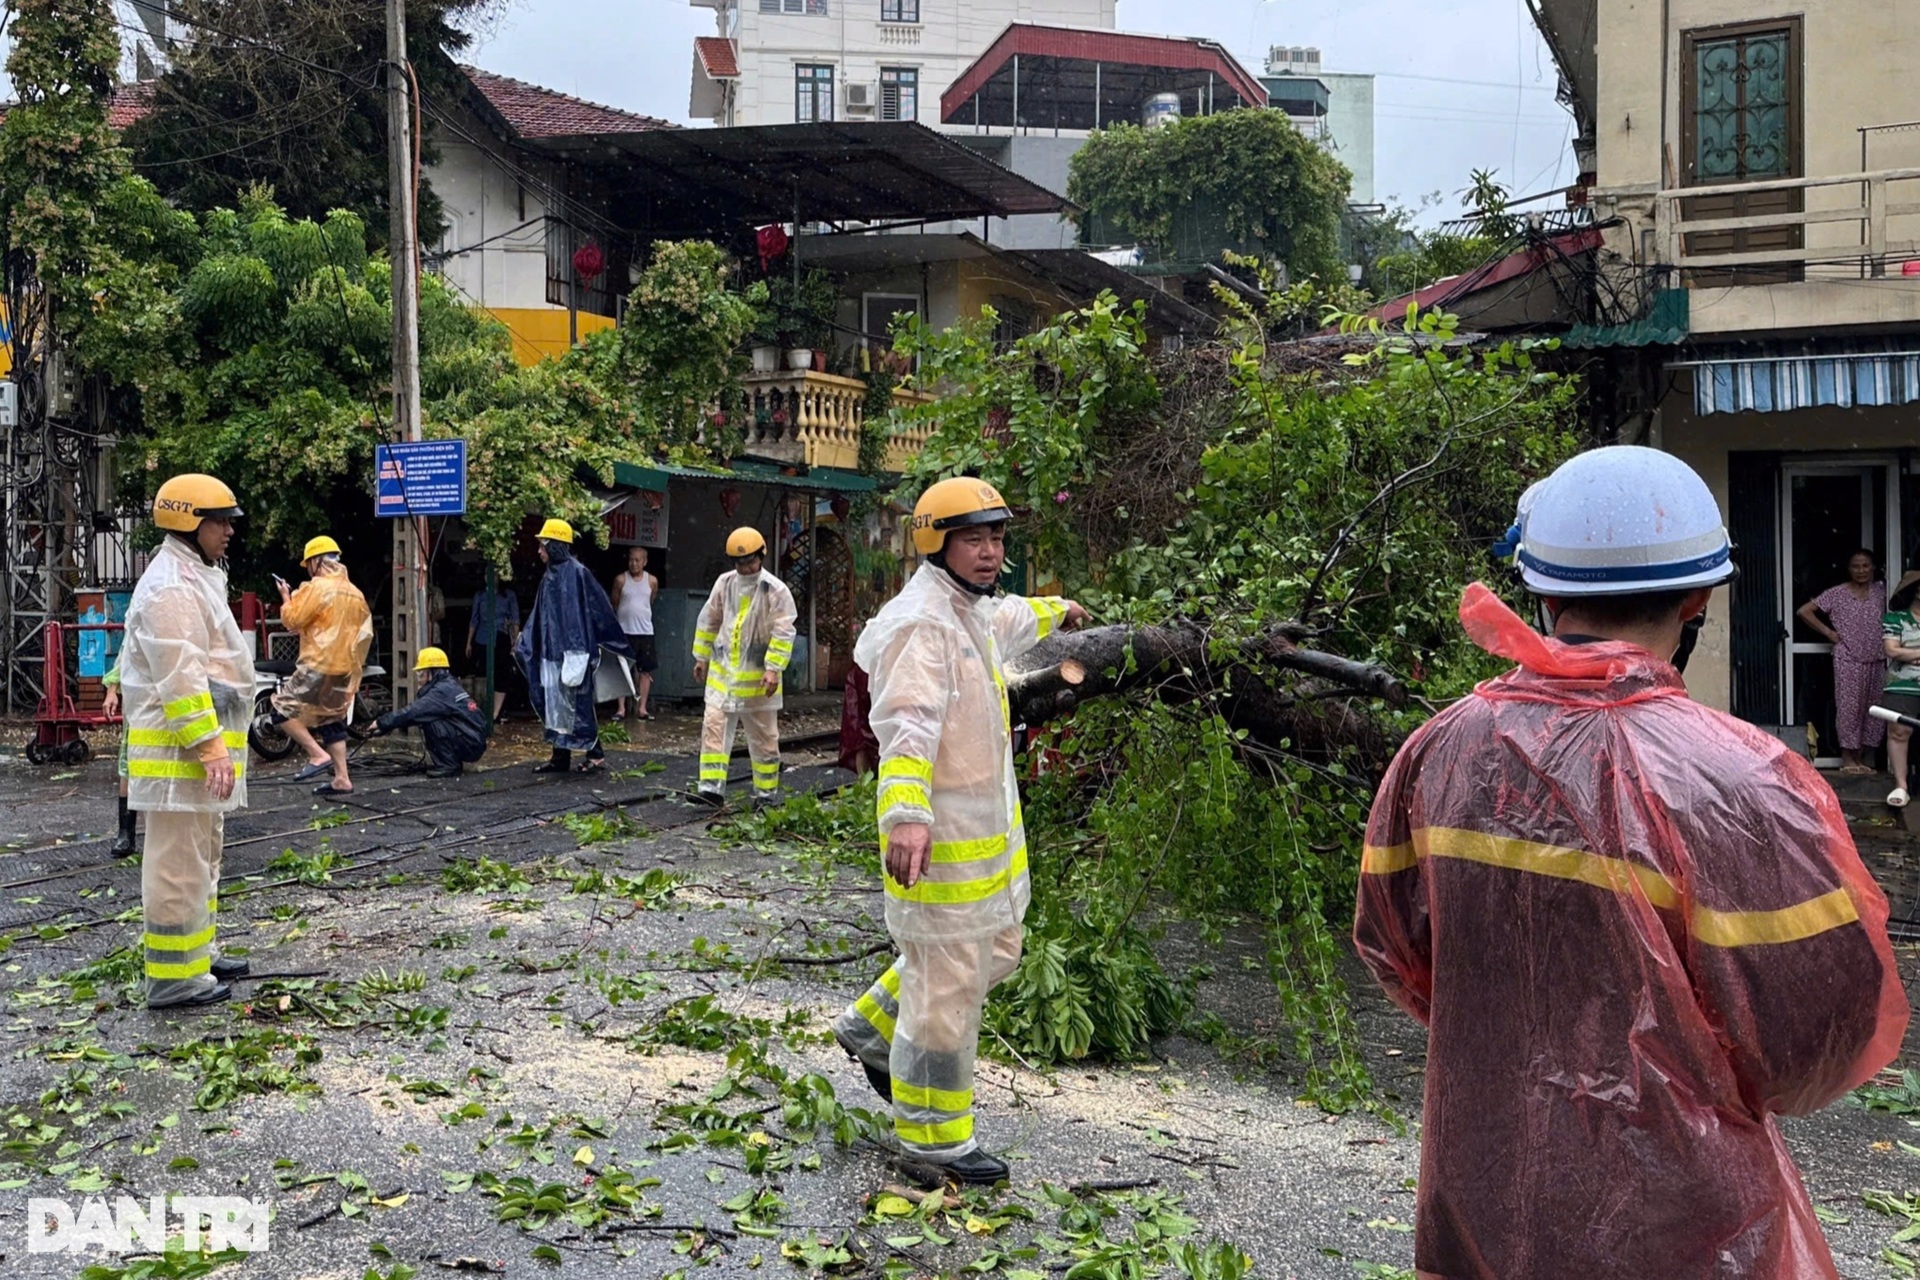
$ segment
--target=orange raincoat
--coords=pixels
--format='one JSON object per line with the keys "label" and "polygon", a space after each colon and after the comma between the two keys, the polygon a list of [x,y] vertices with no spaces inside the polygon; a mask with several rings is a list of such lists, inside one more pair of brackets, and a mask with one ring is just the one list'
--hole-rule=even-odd
{"label": "orange raincoat", "polygon": [[1390,996],[1430,1029],[1416,1231],[1416,1272],[1424,1278],[1831,1278],[1835,1266],[1772,1116],[1815,1111],[1867,1079],[1898,1051],[1909,1015],[1885,933],[1887,903],[1861,863],[1832,792],[1807,763],[1758,729],[1690,701],[1674,667],[1627,643],[1566,644],[1541,637],[1479,583],[1462,602],[1461,619],[1477,645],[1522,664],[1439,715],[1411,738],[1390,767],[1371,812],[1354,932],[1360,955]]}

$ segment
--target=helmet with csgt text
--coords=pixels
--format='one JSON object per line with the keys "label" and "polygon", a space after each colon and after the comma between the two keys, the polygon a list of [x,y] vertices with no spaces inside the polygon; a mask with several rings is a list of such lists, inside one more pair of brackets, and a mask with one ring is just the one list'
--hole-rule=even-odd
{"label": "helmet with csgt text", "polygon": [[766,543],[760,531],[751,527],[740,527],[732,531],[728,536],[726,543],[726,555],[733,560],[765,553]]}
{"label": "helmet with csgt text", "polygon": [[1005,500],[995,487],[983,480],[969,477],[959,477],[940,481],[928,488],[916,503],[912,523],[912,533],[916,551],[924,557],[943,551],[948,531],[973,525],[1006,523],[1011,520],[1011,512]]}
{"label": "helmet with csgt text", "polygon": [[541,541],[556,541],[569,545],[573,543],[575,535],[572,526],[566,521],[555,518],[547,518],[537,536]]}
{"label": "helmet with csgt text", "polygon": [[243,515],[235,494],[227,485],[213,476],[197,473],[189,473],[175,476],[164,482],[156,493],[152,509],[154,522],[160,529],[187,534],[196,531],[204,519],[233,519]]}
{"label": "helmet with csgt text", "polygon": [[438,669],[450,669],[449,657],[443,649],[433,646],[425,646],[418,652],[414,668],[415,672]]}
{"label": "helmet with csgt text", "polygon": [[1729,536],[1716,501],[1703,479],[1682,460],[1658,450],[1637,446],[1616,446],[1593,450],[1570,459],[1528,494],[1531,502],[1523,514],[1517,558],[1526,587],[1538,596],[1559,597],[1647,594],[1721,585],[1734,577]]}

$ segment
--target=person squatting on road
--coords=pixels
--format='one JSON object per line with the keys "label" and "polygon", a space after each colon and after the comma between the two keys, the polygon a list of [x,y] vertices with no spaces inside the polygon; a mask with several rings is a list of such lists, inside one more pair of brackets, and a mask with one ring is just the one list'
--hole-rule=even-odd
{"label": "person squatting on road", "polygon": [[574,530],[565,520],[547,519],[539,533],[539,552],[546,566],[528,622],[515,646],[514,655],[527,682],[530,700],[553,748],[549,761],[534,768],[535,773],[568,773],[572,768],[572,750],[586,751],[580,772],[604,769],[604,751],[600,745],[594,695],[595,677],[602,646],[626,657],[631,651],[605,592],[572,553]]}
{"label": "person squatting on road", "polygon": [[232,490],[212,476],[186,473],[162,483],[153,504],[153,522],[167,534],[142,573],[128,607],[119,664],[130,808],[147,814],[142,863],[144,990],[149,1009],[207,1005],[229,998],[231,979],[247,972],[245,960],[221,958],[215,943],[224,814],[246,804],[247,729],[251,718],[253,670],[245,639],[228,605],[225,557],[240,510]]}
{"label": "person squatting on road", "polygon": [[1672,664],[1683,626],[1733,574],[1727,531],[1707,485],[1680,460],[1650,449],[1615,446],[1574,457],[1543,483],[1522,519],[1517,556],[1526,588],[1547,603],[1553,636],[1541,637],[1481,583],[1467,588],[1459,616],[1475,644],[1520,665],[1442,712],[1409,739],[1389,768],[1370,815],[1358,892],[1355,945],[1386,993],[1430,1030],[1415,1234],[1415,1270],[1421,1277],[1832,1278],[1832,1256],[1773,1116],[1817,1110],[1869,1078],[1899,1050],[1909,1012],[1886,937],[1887,902],[1861,863],[1833,792],[1807,762],[1761,730],[1691,701]]}
{"label": "person squatting on road", "polygon": [[854,660],[871,675],[873,729],[879,744],[877,818],[883,852],[886,921],[900,958],[832,1024],[837,1041],[862,1065],[876,1092],[891,1099],[896,1137],[904,1154],[964,1183],[993,1183],[1007,1176],[1007,1163],[979,1149],[973,1127],[973,1069],[985,998],[1018,964],[1029,897],[1028,859],[1015,776],[1003,662],[1026,651],[1056,629],[1074,629],[1088,616],[1078,604],[1057,598],[995,597],[1010,511],[998,491],[979,479],[939,481],[921,496],[913,517],[914,546],[926,559],[906,587],[862,630]]}
{"label": "person squatting on road", "polygon": [[353,585],[341,560],[339,545],[324,534],[307,541],[301,561],[310,579],[291,592],[285,580],[275,578],[281,599],[280,624],[301,637],[297,667],[272,697],[271,722],[284,725],[288,736],[307,753],[309,763],[293,775],[300,782],[331,772],[330,780],[315,788],[315,794],[328,797],[350,794],[353,790],[347,762],[348,723],[374,633],[370,611],[362,593]]}
{"label": "person squatting on road", "polygon": [[464,687],[452,677],[448,656],[442,649],[428,645],[417,654],[414,672],[419,683],[416,695],[406,707],[383,714],[376,722],[375,733],[383,735],[415,726],[421,731],[431,763],[424,774],[437,778],[461,776],[465,764],[477,762],[485,752],[489,732],[488,719]]}
{"label": "person squatting on road", "polygon": [[778,793],[780,773],[778,713],[783,704],[782,675],[792,657],[798,610],[788,587],[764,568],[765,538],[752,527],[741,527],[727,536],[726,551],[735,568],[718,577],[698,618],[693,649],[695,681],[704,683],[704,714],[696,796],[709,804],[722,804],[736,728],[744,726],[751,761],[754,802],[767,803]]}

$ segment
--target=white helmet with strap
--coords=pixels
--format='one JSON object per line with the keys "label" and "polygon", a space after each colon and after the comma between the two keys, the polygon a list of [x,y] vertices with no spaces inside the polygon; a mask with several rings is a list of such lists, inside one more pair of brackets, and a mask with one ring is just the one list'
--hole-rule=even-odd
{"label": "white helmet with strap", "polygon": [[1596,449],[1571,458],[1528,494],[1517,555],[1525,586],[1535,594],[1552,597],[1643,594],[1721,585],[1734,576],[1729,537],[1715,499],[1702,478],[1676,456],[1638,445]]}

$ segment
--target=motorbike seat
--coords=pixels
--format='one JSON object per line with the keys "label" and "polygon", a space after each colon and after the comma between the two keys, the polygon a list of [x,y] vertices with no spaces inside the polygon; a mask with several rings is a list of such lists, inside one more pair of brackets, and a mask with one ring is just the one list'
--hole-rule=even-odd
{"label": "motorbike seat", "polygon": [[261,659],[254,662],[254,669],[257,673],[283,677],[290,676],[296,668],[297,662],[290,660],[279,660]]}

